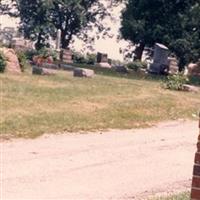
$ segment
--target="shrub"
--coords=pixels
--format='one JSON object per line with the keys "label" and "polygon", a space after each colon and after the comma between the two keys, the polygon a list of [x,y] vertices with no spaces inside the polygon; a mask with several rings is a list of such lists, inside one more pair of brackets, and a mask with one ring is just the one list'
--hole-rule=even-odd
{"label": "shrub", "polygon": [[137,61],[133,61],[135,62],[131,62],[127,64],[127,67],[132,70],[136,71],[136,72],[143,68],[143,69],[146,68],[147,68],[147,64],[145,62]]}
{"label": "shrub", "polygon": [[86,56],[86,63],[90,65],[94,65],[96,61],[96,54],[89,54],[89,52]]}
{"label": "shrub", "polygon": [[168,76],[166,82],[165,81],[165,86],[167,89],[176,90],[183,90],[183,85],[187,83],[188,82],[188,78],[186,76],[181,73],[178,74],[174,75],[172,75]]}
{"label": "shrub", "polygon": [[3,73],[5,71],[6,65],[6,60],[2,52],[0,52],[0,73]]}
{"label": "shrub", "polygon": [[94,65],[96,61],[96,54],[93,54],[87,53],[86,57],[84,54],[83,54],[79,52],[73,52],[73,59],[75,63],[81,64],[85,64]]}
{"label": "shrub", "polygon": [[27,65],[27,59],[25,53],[21,51],[19,51],[18,53],[17,51],[17,56],[19,61],[20,67],[22,72],[24,72]]}
{"label": "shrub", "polygon": [[83,54],[82,54],[78,52],[73,52],[73,61],[76,63],[82,64],[86,64],[86,60]]}
{"label": "shrub", "polygon": [[40,56],[44,58],[52,57],[54,61],[57,59],[57,52],[46,48],[43,48],[37,51],[38,50],[29,50],[25,52],[25,55],[28,60],[32,60],[34,56]]}

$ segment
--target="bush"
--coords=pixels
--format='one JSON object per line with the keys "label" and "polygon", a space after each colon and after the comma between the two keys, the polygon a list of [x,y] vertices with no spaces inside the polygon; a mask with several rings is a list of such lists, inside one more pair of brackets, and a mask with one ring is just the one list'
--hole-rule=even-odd
{"label": "bush", "polygon": [[32,60],[33,57],[37,55],[39,55],[37,50],[35,50],[31,49],[33,50],[28,50],[24,52],[25,55],[27,60]]}
{"label": "bush", "polygon": [[137,61],[133,61],[135,62],[131,62],[127,64],[127,67],[130,69],[135,71],[136,72],[140,70],[141,69],[147,68],[147,64],[145,62]]}
{"label": "bush", "polygon": [[6,65],[6,60],[2,52],[0,52],[0,73],[3,73],[5,71]]}
{"label": "bush", "polygon": [[96,54],[89,54],[89,52],[86,56],[86,64],[93,65],[95,64],[96,60]]}
{"label": "bush", "polygon": [[96,61],[96,54],[92,54],[88,53],[85,55],[79,52],[75,52],[74,50],[73,55],[73,59],[74,63],[83,64],[94,65]]}
{"label": "bush", "polygon": [[168,76],[166,82],[165,81],[165,86],[167,89],[176,90],[182,90],[184,89],[183,86],[185,84],[188,82],[188,78],[184,75],[182,73],[178,73],[180,74],[172,75]]}
{"label": "bush", "polygon": [[44,58],[52,57],[54,61],[57,60],[57,55],[56,51],[51,50],[46,48],[43,48],[37,51],[38,50],[29,50],[25,52],[26,59],[31,60],[32,60],[34,56],[40,56]]}
{"label": "bush", "polygon": [[17,51],[17,56],[19,61],[20,67],[22,72],[24,72],[27,65],[27,59],[25,53],[21,51],[19,51],[18,53]]}
{"label": "bush", "polygon": [[78,52],[73,52],[73,61],[76,63],[82,64],[86,64],[87,62],[83,54],[82,54]]}

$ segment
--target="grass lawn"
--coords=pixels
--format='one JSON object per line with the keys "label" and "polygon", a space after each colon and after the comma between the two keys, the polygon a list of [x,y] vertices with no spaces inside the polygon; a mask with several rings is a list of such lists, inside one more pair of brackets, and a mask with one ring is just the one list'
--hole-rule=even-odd
{"label": "grass lawn", "polygon": [[200,108],[200,94],[181,92],[166,90],[161,87],[161,81],[152,79],[138,79],[138,76],[126,75],[122,76],[117,74],[107,73],[108,76],[102,75],[100,71],[94,78],[88,79],[74,78],[71,72],[61,71],[55,76],[48,77],[40,76],[32,76],[29,71],[21,75],[16,75],[0,74],[0,94],[1,98],[0,109],[0,128],[2,137],[35,137],[45,133],[52,133],[68,131],[70,132],[95,130],[112,128],[121,129],[144,127],[149,126],[157,122],[167,120],[172,120],[180,118],[186,118],[195,119]]}
{"label": "grass lawn", "polygon": [[167,197],[163,197],[152,199],[153,200],[190,200],[190,193],[188,192],[184,192],[186,193],[182,193],[180,194]]}

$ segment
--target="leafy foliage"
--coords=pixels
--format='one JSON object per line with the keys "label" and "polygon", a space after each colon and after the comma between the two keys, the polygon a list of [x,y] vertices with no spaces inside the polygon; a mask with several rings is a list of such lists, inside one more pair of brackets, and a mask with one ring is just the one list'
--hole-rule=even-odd
{"label": "leafy foliage", "polygon": [[50,36],[55,38],[57,29],[61,29],[61,40],[62,48],[67,48],[70,43],[75,35],[80,37],[85,40],[89,39],[92,41],[93,38],[88,38],[86,31],[93,28],[94,26],[97,27],[99,32],[107,32],[109,29],[104,29],[104,25],[102,24],[102,20],[104,17],[109,15],[105,6],[100,0],[50,0],[46,1],[42,0],[33,1],[25,0],[15,0],[19,15],[21,19],[21,29],[23,30],[25,37],[37,41],[36,46],[39,49],[44,46],[48,47],[49,45],[47,41]]}
{"label": "leafy foliage", "polygon": [[131,69],[135,71],[138,71],[139,69],[146,68],[147,67],[146,63],[142,62],[138,60],[138,61],[131,62],[127,64],[127,66],[130,70]]}
{"label": "leafy foliage", "polygon": [[3,73],[5,71],[6,65],[6,60],[2,52],[0,52],[0,73]]}
{"label": "leafy foliage", "polygon": [[[186,64],[191,61],[196,61],[199,56],[200,58],[200,1],[190,0],[183,0],[179,1],[169,0],[128,0],[125,9],[122,14],[122,22],[121,33],[123,38],[130,41],[137,46],[135,53],[137,54],[141,54],[145,46],[153,47],[156,42],[165,44],[167,46],[178,56],[180,60],[180,64],[181,68]],[[141,58],[141,55],[137,57]]]}
{"label": "leafy foliage", "polygon": [[19,62],[22,73],[23,72],[25,71],[27,64],[27,59],[25,53],[23,51],[19,51],[18,50],[17,55]]}
{"label": "leafy foliage", "polygon": [[174,75],[172,75],[168,76],[166,82],[165,81],[165,86],[167,89],[176,90],[183,90],[183,88],[184,84],[185,84],[189,81],[188,78],[181,73],[178,74]]}
{"label": "leafy foliage", "polygon": [[73,55],[73,59],[75,63],[84,64],[94,65],[96,61],[96,54],[92,54],[88,53],[85,55],[79,52],[75,52],[74,50]]}
{"label": "leafy foliage", "polygon": [[33,57],[36,56],[40,56],[44,58],[52,57],[54,61],[55,60],[57,59],[57,53],[53,50],[45,48],[41,48],[40,50],[29,50],[24,52],[27,59],[32,61]]}

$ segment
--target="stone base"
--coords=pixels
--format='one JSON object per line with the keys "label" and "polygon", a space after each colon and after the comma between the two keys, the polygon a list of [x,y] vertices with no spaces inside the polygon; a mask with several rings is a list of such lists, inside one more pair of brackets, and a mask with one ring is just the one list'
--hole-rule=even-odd
{"label": "stone base", "polygon": [[193,85],[184,84],[183,87],[184,92],[185,91],[198,93],[199,91],[200,93],[200,87],[192,86]]}
{"label": "stone base", "polygon": [[153,63],[150,65],[149,72],[149,73],[156,74],[167,74],[168,70],[168,66],[164,65],[160,63]]}
{"label": "stone base", "polygon": [[42,67],[33,66],[32,69],[32,74],[35,75],[55,75],[56,73],[56,71],[51,69],[41,68]]}
{"label": "stone base", "polygon": [[94,76],[94,74],[95,74],[93,70],[86,69],[76,68],[74,70],[74,77],[86,77],[90,78]]}
{"label": "stone base", "polygon": [[108,63],[97,63],[96,66],[98,67],[107,68],[111,68],[112,66]]}

